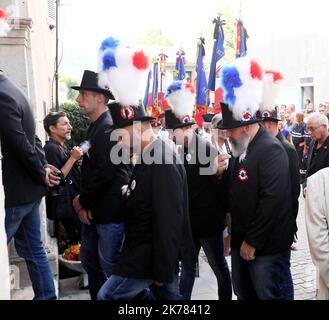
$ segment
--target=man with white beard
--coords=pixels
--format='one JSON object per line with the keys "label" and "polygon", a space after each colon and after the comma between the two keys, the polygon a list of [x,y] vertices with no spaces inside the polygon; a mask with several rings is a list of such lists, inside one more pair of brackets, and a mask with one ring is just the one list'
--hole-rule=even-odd
{"label": "man with white beard", "polygon": [[270,300],[275,299],[284,300],[293,299],[293,289],[291,285],[290,260],[290,249],[296,229],[290,197],[290,185],[288,157],[279,141],[258,124],[260,119],[255,116],[261,100],[262,88],[261,82],[263,74],[261,68],[257,63],[246,58],[242,58],[223,68],[221,76],[225,102],[221,104],[223,120],[218,126],[219,129],[227,129],[226,134],[231,144],[233,157],[230,161],[227,179],[229,190],[229,211],[232,216],[232,238],[231,247],[232,269],[232,279],[234,291],[239,300]]}

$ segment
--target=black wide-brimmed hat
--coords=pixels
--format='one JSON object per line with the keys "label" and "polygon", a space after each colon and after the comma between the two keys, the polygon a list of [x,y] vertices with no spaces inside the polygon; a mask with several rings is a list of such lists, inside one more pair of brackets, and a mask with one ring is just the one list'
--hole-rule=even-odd
{"label": "black wide-brimmed hat", "polygon": [[249,112],[247,111],[244,115],[242,120],[237,120],[233,118],[233,114],[229,108],[228,104],[221,102],[222,117],[222,121],[219,122],[217,128],[220,129],[232,129],[256,123],[262,121],[262,119],[257,117],[257,115],[253,115]]}
{"label": "black wide-brimmed hat", "polygon": [[266,110],[260,111],[260,109],[257,113],[257,117],[262,119],[262,121],[266,121],[277,122],[281,120],[279,117],[278,113],[278,109],[276,106],[274,110]]}
{"label": "black wide-brimmed hat", "polygon": [[203,114],[202,117],[204,121],[204,123],[211,123],[212,120],[214,116],[214,114],[213,114],[207,113],[209,114]]}
{"label": "black wide-brimmed hat", "polygon": [[115,102],[109,104],[109,109],[113,122],[113,126],[116,128],[121,128],[129,126],[133,124],[133,122],[140,121],[140,122],[144,121],[148,121],[151,122],[156,120],[152,117],[147,114],[143,105],[141,104],[138,106],[123,106],[120,104]]}
{"label": "black wide-brimmed hat", "polygon": [[98,86],[98,77],[97,73],[93,72],[94,71],[85,70],[83,74],[83,75],[80,86],[72,86],[71,88],[75,90],[84,90],[96,92],[104,94],[105,96],[111,100],[115,100],[115,99],[112,93],[109,89],[105,89]]}
{"label": "black wide-brimmed hat", "polygon": [[181,119],[178,118],[171,109],[167,109],[166,111],[165,109],[165,119],[166,129],[170,129],[174,130],[176,129],[185,127],[190,126],[195,124],[195,123],[187,114],[186,116],[181,118]]}

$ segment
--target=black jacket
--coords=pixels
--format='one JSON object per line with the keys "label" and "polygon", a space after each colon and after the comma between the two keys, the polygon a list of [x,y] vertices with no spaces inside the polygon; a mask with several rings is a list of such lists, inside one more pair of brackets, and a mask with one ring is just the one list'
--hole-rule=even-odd
{"label": "black jacket", "polygon": [[93,222],[98,223],[117,223],[122,222],[122,186],[127,184],[129,180],[129,171],[127,166],[123,164],[114,164],[110,156],[112,148],[116,145],[116,141],[111,141],[111,122],[109,112],[104,112],[95,122],[90,124],[87,134],[87,139],[91,146],[88,152],[84,156],[81,171],[81,183],[80,202],[83,207],[91,210],[93,218]]}
{"label": "black jacket", "polygon": [[299,164],[299,160],[297,152],[293,145],[290,144],[283,136],[281,132],[277,135],[277,137],[282,144],[288,156],[289,166],[290,177],[291,187],[291,195],[293,214],[296,220],[298,213],[299,205],[298,198],[299,200],[300,190],[300,179]]}
{"label": "black jacket", "polygon": [[[189,206],[190,221],[193,235],[199,237],[206,237],[217,233],[223,230],[225,226],[225,211],[222,198],[223,192],[221,192],[222,184],[218,177],[211,170],[214,166],[214,160],[219,154],[216,148],[199,135],[195,134],[189,149],[184,147],[184,165],[186,172],[188,184]],[[205,172],[199,171],[209,168],[209,172]]]}
{"label": "black jacket", "polygon": [[45,195],[46,189],[44,182],[46,174],[44,167],[46,163],[40,140],[35,136],[35,123],[31,106],[23,92],[19,89],[6,77],[0,71],[0,129],[1,151],[3,156],[2,167],[3,182],[5,194],[5,207],[11,207],[18,206],[30,203],[40,199]]}
{"label": "black jacket", "polygon": [[269,255],[278,253],[288,249],[293,241],[294,234],[296,231],[296,223],[292,212],[290,179],[288,158],[279,140],[268,133],[264,128],[260,127],[258,132],[248,146],[246,158],[239,164],[239,159],[231,158],[228,174],[230,181],[230,187],[232,223],[232,247],[239,248],[244,240],[256,248],[256,255]]}
{"label": "black jacket", "polygon": [[306,178],[309,177],[318,171],[326,167],[329,167],[329,137],[328,137],[323,145],[317,150],[316,149],[316,142],[312,140],[309,149],[308,154],[307,169]]}
{"label": "black jacket", "polygon": [[[183,165],[173,164],[173,153],[171,149],[161,153],[167,144],[158,138],[143,155],[160,155],[160,160],[167,163],[171,160],[172,164],[146,163],[144,157],[140,164],[136,164],[125,196],[126,200],[125,213],[125,241],[119,261],[114,268],[113,274],[125,277],[156,280],[167,283],[172,282],[181,249],[185,255],[189,249],[192,256],[194,250],[191,238],[188,216],[188,202],[186,173]],[[189,243],[184,241],[190,239]]]}
{"label": "black jacket", "polygon": [[[80,193],[80,168],[75,163],[65,179],[63,173],[61,176],[61,181],[60,185],[51,188],[50,187],[46,195],[47,218],[54,220],[56,218],[71,216],[76,214],[74,211],[72,202],[75,196]],[[44,149],[47,161],[49,164],[53,165],[60,170],[63,167],[70,157],[70,153],[66,147],[51,139],[45,143]]]}

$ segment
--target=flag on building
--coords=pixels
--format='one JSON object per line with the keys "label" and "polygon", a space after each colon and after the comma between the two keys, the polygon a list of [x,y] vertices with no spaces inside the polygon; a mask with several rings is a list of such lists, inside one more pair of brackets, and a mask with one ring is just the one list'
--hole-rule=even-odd
{"label": "flag on building", "polygon": [[195,119],[199,127],[202,127],[203,119],[202,115],[206,113],[208,103],[207,94],[208,89],[207,86],[207,81],[203,63],[203,58],[205,55],[205,39],[201,36],[198,42],[198,51],[196,69],[197,76],[196,81],[196,108]]}
{"label": "flag on building", "polygon": [[241,20],[238,20],[237,23],[237,35],[236,54],[236,58],[246,56],[247,52],[247,42],[246,44],[248,37],[247,30],[244,28],[243,23]]}
{"label": "flag on building", "polygon": [[208,84],[208,88],[210,91],[214,91],[215,95],[213,103],[214,103],[214,112],[215,114],[220,112],[220,103],[223,98],[223,91],[220,85],[220,71],[222,67],[225,63],[224,36],[223,26],[225,23],[224,19],[222,21],[219,15],[218,17],[213,20],[213,22],[215,25],[214,34],[213,39],[214,37],[214,43],[212,55]]}
{"label": "flag on building", "polygon": [[186,63],[185,58],[185,53],[182,48],[176,53],[177,56],[176,61],[176,65],[175,69],[177,76],[177,80],[183,80],[186,78],[185,63]]}

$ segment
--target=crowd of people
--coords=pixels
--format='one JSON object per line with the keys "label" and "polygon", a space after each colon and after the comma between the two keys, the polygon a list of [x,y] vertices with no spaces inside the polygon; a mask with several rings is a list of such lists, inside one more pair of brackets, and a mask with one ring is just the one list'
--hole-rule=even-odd
{"label": "crowd of people", "polygon": [[[57,299],[47,256],[41,242],[39,201],[46,195],[47,217],[55,221],[55,234],[60,238],[59,228],[63,228],[71,242],[81,241],[81,262],[87,273],[91,299],[162,299],[166,300],[191,299],[199,253],[202,247],[217,280],[218,300],[232,300],[232,289],[239,300],[294,300],[294,290],[290,267],[291,247],[297,235],[296,219],[299,207],[298,201],[302,185],[308,212],[310,246],[313,261],[320,269],[322,280],[321,298],[328,298],[328,241],[318,236],[328,237],[328,203],[328,196],[321,197],[328,189],[329,146],[328,129],[329,103],[321,104],[316,113],[310,100],[305,106],[305,113],[296,112],[294,105],[277,107],[276,101],[266,98],[265,86],[269,91],[279,78],[272,70],[263,73],[258,63],[247,58],[238,59],[222,70],[224,97],[219,115],[205,115],[204,134],[199,134],[193,117],[195,90],[191,83],[175,81],[167,90],[166,98],[170,107],[161,117],[162,126],[155,128],[151,125],[155,119],[149,116],[135,92],[139,82],[130,80],[138,72],[148,71],[143,54],[125,46],[114,52],[110,60],[106,59],[113,41],[103,41],[103,64],[97,73],[85,70],[80,85],[72,88],[80,92],[76,100],[82,114],[91,119],[86,135],[87,146],[76,146],[70,151],[65,145],[73,129],[67,116],[63,111],[49,113],[44,120],[44,127],[49,137],[43,149],[36,135],[32,109],[27,97],[0,71],[0,134],[3,157],[3,181],[5,193],[5,224],[8,242],[14,237],[17,251],[26,261],[36,299]],[[123,67],[124,75],[120,74],[119,58],[121,63],[133,63],[133,72]],[[225,257],[231,254],[232,270],[231,274]],[[319,198],[326,202],[322,207],[318,202]],[[247,95],[248,90],[253,90],[254,96]],[[111,73],[113,68],[119,69],[119,73]],[[128,58],[137,54],[138,60]],[[316,173],[322,173],[316,181]]]}

